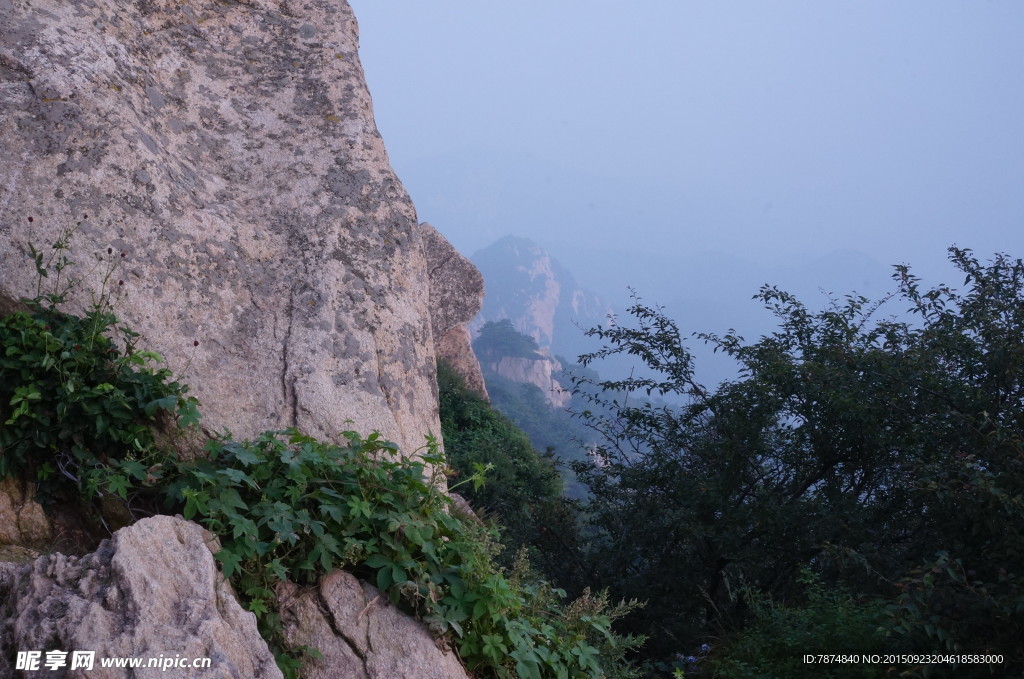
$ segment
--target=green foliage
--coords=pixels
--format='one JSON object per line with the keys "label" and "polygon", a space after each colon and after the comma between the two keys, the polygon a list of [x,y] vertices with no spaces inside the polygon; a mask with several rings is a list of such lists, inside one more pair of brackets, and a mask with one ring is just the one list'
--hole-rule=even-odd
{"label": "green foliage", "polygon": [[420,460],[398,458],[396,447],[373,434],[365,439],[346,431],[347,445],[321,443],[294,430],[267,433],[250,443],[237,443],[226,437],[210,443],[207,458],[179,465],[179,480],[168,488],[170,498],[185,502],[185,518],[196,518],[222,538],[222,549],[216,556],[227,576],[233,578],[259,620],[264,635],[280,644],[278,615],[274,608],[275,583],[287,580],[310,585],[335,568],[347,567],[377,585],[394,603],[401,603],[453,643],[469,669],[486,677],[602,677],[598,639],[618,644],[610,629],[611,619],[597,607],[582,608],[579,615],[567,615],[558,601],[565,595],[542,582],[509,580],[494,562],[494,534],[460,521],[448,512],[449,499],[425,475],[428,465],[439,471],[445,463],[432,442]]}
{"label": "green foliage", "polygon": [[560,459],[584,459],[585,454],[581,445],[571,443],[585,432],[564,410],[551,407],[540,388],[533,384],[513,381],[486,370],[484,375],[492,407],[510,420],[525,433],[536,450],[554,450]]}
{"label": "green foliage", "polygon": [[551,456],[538,454],[522,431],[506,417],[493,408],[479,395],[466,388],[461,377],[442,361],[438,367],[440,414],[447,457],[458,478],[472,474],[480,466],[487,466],[486,482],[481,486],[458,488],[473,506],[502,526],[502,541],[506,548],[500,558],[507,566],[521,549],[528,550],[530,559],[546,576],[561,586],[578,593],[586,586],[576,525],[577,515],[574,503],[562,497],[563,479]]}
{"label": "green foliage", "polygon": [[476,464],[489,465],[487,483],[481,488],[461,491],[474,500],[476,505],[501,515],[510,523],[521,518],[528,505],[559,497],[562,489],[562,479],[551,459],[536,453],[525,434],[506,417],[494,409],[480,396],[466,387],[462,378],[442,361],[438,367],[440,413],[447,454],[452,467],[461,474],[471,471]]}
{"label": "green foliage", "polygon": [[518,357],[534,359],[542,357],[538,354],[539,347],[534,339],[518,332],[508,318],[495,322],[488,322],[483,325],[473,346],[483,358]]}
{"label": "green foliage", "polygon": [[[586,460],[586,448],[582,442],[592,440],[592,436],[579,419],[573,417],[567,408],[552,408],[537,385],[513,381],[485,370],[484,376],[492,407],[513,422],[528,438],[533,447],[539,451],[544,451],[560,464]],[[565,494],[573,498],[583,498],[587,490],[581,486],[568,468],[561,468],[566,483]]]}
{"label": "green foliage", "polygon": [[806,653],[853,654],[889,654],[901,652],[897,642],[885,634],[886,612],[885,603],[877,599],[859,600],[844,589],[827,589],[818,576],[803,568],[798,581],[805,587],[803,604],[782,605],[758,590],[748,587],[742,590],[742,600],[750,607],[751,621],[741,632],[713,651],[706,660],[712,674],[723,679],[791,679],[829,677],[840,678],[875,677],[892,671],[891,667],[868,663],[807,664],[803,659]]}
{"label": "green foliage", "polygon": [[[180,427],[198,422],[197,400],[187,395],[188,388],[173,379],[170,370],[154,367],[163,361],[158,354],[138,349],[138,334],[119,323],[113,309],[114,272],[122,258],[111,251],[97,259],[103,285],[82,318],[59,310],[74,282],[67,275],[70,231],[64,231],[53,246],[49,257],[31,247],[39,278],[36,298],[21,300],[27,309],[0,318],[0,454],[0,477],[13,476],[38,480],[45,498],[75,486],[88,497],[114,495],[126,500],[129,488],[145,480],[169,450],[158,439],[161,427],[176,419]],[[52,279],[50,292],[43,291],[44,282]]]}
{"label": "green foliage", "polygon": [[[634,355],[653,377],[578,382],[599,406],[583,417],[604,436],[597,465],[579,465],[578,473],[594,492],[588,511],[594,537],[589,557],[614,595],[649,600],[649,606],[630,621],[636,631],[650,631],[652,656],[664,659],[750,622],[750,609],[736,591],[747,584],[789,610],[800,597],[799,569],[810,562],[830,588],[844,584],[859,599],[876,595],[889,601],[887,629],[909,649],[1004,653],[1002,672],[1024,670],[1019,640],[1024,633],[1024,589],[1021,585],[1024,534],[1024,264],[1002,255],[983,265],[967,251],[952,249],[950,258],[965,276],[963,293],[945,286],[923,291],[906,267],[896,267],[897,298],[910,307],[908,320],[877,318],[878,305],[852,295],[816,313],[785,292],[766,286],[757,297],[779,318],[779,330],[750,344],[734,333],[698,336],[737,360],[742,376],[711,391],[694,379],[692,358],[675,325],[660,309],[637,302],[631,310],[636,323],[592,330],[606,347],[581,359],[586,364],[614,355]],[[683,400],[681,407],[660,406],[637,399],[637,395],[666,395]]]}

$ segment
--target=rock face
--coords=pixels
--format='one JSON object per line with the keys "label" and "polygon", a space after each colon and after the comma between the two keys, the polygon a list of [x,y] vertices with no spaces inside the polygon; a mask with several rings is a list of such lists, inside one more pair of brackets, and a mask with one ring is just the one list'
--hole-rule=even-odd
{"label": "rock face", "polygon": [[[68,651],[67,665],[57,671],[40,668],[39,676],[100,679],[154,679],[171,675],[161,667],[121,668],[100,668],[101,658],[177,659],[210,658],[210,667],[192,674],[177,668],[174,676],[198,676],[222,679],[278,679],[282,676],[269,649],[257,632],[255,616],[242,609],[217,569],[211,551],[217,549],[208,533],[197,525],[177,518],[157,515],[117,532],[94,553],[78,558],[56,553],[26,564],[0,563],[0,677],[15,677],[13,662],[17,651]],[[93,670],[70,669],[73,651],[95,651]]]}
{"label": "rock face", "polygon": [[471,336],[466,326],[456,326],[435,342],[438,358],[447,362],[464,380],[467,387],[489,401],[489,397],[480,364],[473,351]]}
{"label": "rock face", "polygon": [[94,266],[97,253],[122,262],[109,283],[124,280],[116,312],[177,370],[190,366],[184,376],[201,400],[207,429],[231,428],[239,438],[292,424],[313,435],[330,437],[345,429],[378,430],[407,450],[419,449],[428,431],[439,435],[426,259],[413,205],[393,172],[375,123],[358,56],[356,22],[345,0],[218,2],[214,0],[95,0],[91,2],[0,0],[0,310],[35,292],[36,278],[27,243],[46,249],[63,227],[82,221],[73,241],[73,276],[81,280],[68,305],[80,312],[102,288],[103,266]]}
{"label": "rock face", "polygon": [[612,310],[592,294],[580,288],[571,273],[537,244],[527,239],[509,236],[474,254],[472,259],[488,281],[488,291],[481,313],[470,326],[473,333],[486,322],[510,319],[517,330],[533,338],[541,349],[547,349],[550,354],[574,360],[580,354],[594,349],[583,336],[583,330],[603,323]]}
{"label": "rock face", "polygon": [[429,274],[432,329],[437,357],[447,361],[464,379],[468,387],[487,399],[487,394],[480,365],[473,351],[470,335],[467,326],[481,310],[484,298],[484,278],[474,264],[462,255],[430,224],[422,223],[421,227]]}
{"label": "rock face", "polygon": [[288,642],[293,645],[304,645],[317,648],[324,657],[308,661],[302,669],[303,679],[465,679],[469,678],[453,652],[440,650],[425,626],[395,609],[373,586],[361,582],[346,572],[336,571],[324,579],[315,590],[300,592],[294,588],[284,588],[280,595],[282,619],[285,623]]}
{"label": "rock face", "polygon": [[488,370],[499,376],[513,381],[532,384],[538,387],[543,393],[549,405],[554,408],[561,408],[566,406],[571,399],[571,393],[554,377],[562,373],[563,367],[560,362],[552,358],[545,356],[533,359],[523,357],[505,356],[487,364]]}
{"label": "rock face", "polygon": [[34,500],[35,487],[31,484],[23,483],[11,478],[0,479],[0,546],[9,545],[17,545],[27,547],[41,547],[52,541],[54,534],[52,521],[45,513],[42,506]]}

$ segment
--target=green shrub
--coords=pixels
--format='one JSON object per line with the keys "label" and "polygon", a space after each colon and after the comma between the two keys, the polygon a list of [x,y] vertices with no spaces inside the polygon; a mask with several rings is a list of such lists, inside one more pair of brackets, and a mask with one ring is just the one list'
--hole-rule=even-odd
{"label": "green shrub", "polygon": [[[0,319],[0,475],[38,480],[44,500],[75,486],[89,498],[111,494],[126,498],[129,487],[146,479],[152,466],[169,452],[158,440],[160,427],[175,419],[181,427],[199,421],[198,403],[167,369],[155,367],[163,361],[157,353],[138,349],[138,334],[120,324],[112,309],[112,291],[121,285],[112,277],[124,255],[109,251],[98,259],[104,283],[83,317],[65,313],[59,309],[74,282],[64,272],[72,264],[67,256],[71,231],[64,231],[54,244],[49,257],[31,247],[39,278],[36,298],[21,300],[25,308]],[[52,277],[50,292],[43,293],[43,283]]]}
{"label": "green shrub", "polygon": [[713,652],[706,660],[713,670],[712,675],[724,679],[788,679],[830,677],[840,678],[875,677],[885,673],[886,668],[870,663],[854,663],[822,665],[804,663],[804,654],[883,654],[899,652],[899,645],[885,635],[886,606],[884,601],[873,599],[859,600],[843,589],[828,589],[816,575],[806,569],[801,572],[800,582],[805,586],[805,602],[798,605],[779,604],[770,597],[753,588],[744,589],[743,598],[750,609],[752,621]]}
{"label": "green shrub", "polygon": [[440,414],[447,458],[459,477],[472,474],[482,466],[487,468],[486,483],[458,490],[489,519],[497,521],[502,527],[502,542],[507,549],[498,559],[508,566],[520,549],[528,549],[531,562],[549,579],[575,594],[581,593],[587,585],[588,570],[583,564],[578,532],[576,503],[562,496],[564,481],[552,456],[538,453],[523,432],[508,418],[493,408],[479,395],[466,388],[462,378],[442,361],[438,367]]}
{"label": "green shrub", "polygon": [[489,466],[487,483],[481,487],[463,491],[477,506],[498,514],[509,524],[520,520],[529,505],[541,500],[558,498],[561,494],[563,483],[560,473],[550,457],[539,454],[522,431],[506,417],[491,407],[482,397],[466,388],[463,379],[442,361],[438,366],[438,378],[441,422],[447,455],[451,465],[459,474],[471,474],[478,464]]}
{"label": "green shrub", "polygon": [[[216,556],[260,620],[262,633],[281,649],[279,617],[274,608],[274,584],[286,580],[310,585],[335,568],[349,568],[428,623],[434,632],[451,639],[468,668],[482,676],[528,679],[547,677],[602,677],[599,644],[613,650],[630,642],[611,635],[611,619],[603,607],[578,607],[579,615],[567,616],[559,601],[565,594],[539,581],[509,580],[493,561],[496,535],[474,524],[465,525],[447,511],[451,500],[424,476],[428,464],[441,471],[445,462],[432,441],[422,458],[411,460],[398,457],[396,447],[373,434],[364,439],[353,432],[345,432],[346,445],[323,443],[293,430],[265,433],[253,442],[238,443],[227,437],[210,443],[207,458],[180,464],[178,479],[167,488],[170,499],[183,501],[185,518],[195,518],[221,537],[223,548]],[[297,657],[283,663],[284,667],[298,667]]]}
{"label": "green shrub", "polygon": [[[591,389],[597,408],[580,414],[603,438],[594,463],[577,469],[593,493],[586,509],[591,531],[588,559],[614,596],[647,599],[650,606],[627,623],[652,637],[644,651],[664,662],[747,619],[743,601],[734,596],[737,583],[748,583],[778,602],[791,605],[801,565],[811,563],[829,586],[845,585],[859,596],[888,599],[890,616],[883,622],[894,640],[918,653],[1003,654],[1002,667],[957,668],[957,677],[976,672],[1024,676],[1024,402],[1024,262],[1001,254],[984,264],[969,251],[953,248],[949,258],[965,278],[962,291],[945,286],[924,289],[906,266],[895,267],[896,290],[889,298],[910,309],[903,317],[884,317],[878,304],[852,294],[816,312],[785,291],[766,285],[757,296],[777,318],[778,329],[750,343],[735,333],[697,336],[736,360],[739,376],[710,389],[696,381],[692,356],[677,325],[660,309],[637,301],[630,311],[633,320],[590,331],[606,346],[580,360],[585,364],[611,357],[635,356],[642,366],[623,380],[580,378],[577,385]],[[656,406],[635,398],[646,393],[671,397],[678,405]]]}

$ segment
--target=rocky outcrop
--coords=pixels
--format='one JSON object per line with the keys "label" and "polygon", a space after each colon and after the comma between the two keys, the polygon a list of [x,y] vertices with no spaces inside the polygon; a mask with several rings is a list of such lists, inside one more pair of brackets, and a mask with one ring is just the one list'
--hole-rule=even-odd
{"label": "rocky outcrop", "polygon": [[[269,649],[257,632],[255,616],[241,608],[229,586],[217,570],[212,554],[218,547],[212,537],[197,525],[174,517],[156,516],[117,532],[93,553],[78,558],[55,553],[24,564],[0,563],[0,677],[15,677],[14,658],[21,651],[67,651],[66,665],[58,670],[40,669],[39,676],[100,679],[153,679],[170,676],[164,668],[143,666],[137,669],[100,667],[101,658],[142,658],[145,665],[151,659],[210,659],[210,667],[193,675],[176,668],[176,676],[200,676],[215,679],[278,679],[282,676]],[[95,651],[93,670],[71,669],[73,651]]]}
{"label": "rocky outcrop", "polygon": [[484,281],[482,275],[473,263],[462,255],[435,229],[429,223],[422,223],[421,227],[429,274],[432,330],[437,358],[448,362],[456,372],[462,376],[469,388],[487,399],[487,393],[479,362],[473,351],[471,339],[467,326],[481,310],[484,298]]}
{"label": "rocky outcrop", "polygon": [[571,273],[541,247],[528,239],[508,236],[475,254],[472,259],[487,279],[488,291],[481,313],[469,327],[474,333],[486,322],[510,319],[517,330],[533,338],[540,348],[548,350],[550,354],[574,358],[581,353],[594,350],[585,340],[583,330],[604,322],[612,309],[592,294],[580,288]]}
{"label": "rocky outcrop", "polygon": [[303,645],[316,648],[324,657],[308,661],[301,671],[305,679],[467,679],[468,675],[453,652],[440,649],[425,626],[397,610],[373,587],[342,571],[335,571],[321,581],[317,588],[301,592],[295,587],[284,587],[280,593],[281,611],[289,644],[296,646]]}
{"label": "rocky outcrop", "polygon": [[[264,640],[258,635],[255,616],[242,608],[212,558],[220,546],[216,539],[198,525],[177,517],[155,516],[118,531],[94,552],[78,558],[56,553],[22,563],[0,563],[0,677],[16,676],[13,662],[18,651],[67,651],[66,666],[57,671],[40,669],[46,676],[103,679],[152,678],[169,676],[162,659],[210,659],[210,667],[190,675],[181,665],[173,666],[175,676],[199,676],[217,679],[276,679],[282,676]],[[278,589],[287,642],[317,649],[323,657],[308,661],[301,673],[305,679],[468,679],[454,652],[440,649],[426,627],[393,607],[376,589],[338,570],[323,579],[317,588],[304,590],[287,583]],[[92,670],[70,669],[73,651],[94,651]],[[102,658],[142,659],[140,668],[101,668]],[[156,667],[145,667],[152,658],[158,662]]]}
{"label": "rocky outcrop", "polygon": [[487,364],[488,370],[501,377],[516,382],[532,384],[539,388],[550,406],[554,408],[561,408],[566,407],[571,399],[571,391],[566,389],[554,376],[562,374],[563,367],[559,361],[544,355],[534,358],[511,356],[503,356]]}
{"label": "rocky outcrop", "polygon": [[446,361],[463,379],[467,387],[478,394],[486,400],[490,401],[480,364],[473,350],[472,341],[468,328],[460,325],[453,328],[435,342],[438,359]]}
{"label": "rocky outcrop", "polygon": [[45,546],[53,540],[54,528],[51,520],[46,514],[42,506],[34,500],[35,488],[34,484],[20,482],[13,478],[0,479],[0,546],[15,545],[32,548]]}
{"label": "rocky outcrop", "polygon": [[177,370],[190,366],[185,378],[201,401],[208,429],[231,428],[239,438],[292,424],[313,435],[330,437],[345,429],[378,430],[408,451],[420,448],[428,431],[439,435],[426,258],[413,206],[391,168],[375,122],[357,51],[357,27],[345,0],[219,2],[215,0],[95,0],[89,3],[0,1],[0,305],[35,293],[36,275],[27,244],[48,248],[61,228],[81,221],[72,244],[77,265],[69,271],[81,281],[68,306],[80,312],[101,289],[103,266],[95,267],[96,254],[122,261],[112,281],[124,281],[116,312]]}

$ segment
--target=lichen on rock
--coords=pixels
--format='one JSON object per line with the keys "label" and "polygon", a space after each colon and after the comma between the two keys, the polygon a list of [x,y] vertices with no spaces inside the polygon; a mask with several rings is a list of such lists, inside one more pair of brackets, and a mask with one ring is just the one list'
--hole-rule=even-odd
{"label": "lichen on rock", "polygon": [[213,537],[197,525],[175,517],[155,516],[121,530],[92,553],[79,558],[55,552],[26,564],[0,563],[0,663],[0,676],[14,676],[13,660],[17,651],[94,651],[96,660],[93,671],[63,669],[53,676],[111,679],[132,676],[144,679],[168,676],[158,667],[131,670],[99,667],[99,658],[167,658],[210,659],[210,667],[200,675],[214,679],[280,679],[282,675],[265,642],[258,635],[255,616],[241,608],[216,566],[211,552],[217,548]]}
{"label": "lichen on rock", "polygon": [[212,0],[71,3],[45,0],[38,2],[0,2],[0,269],[0,299],[15,300],[35,292],[35,271],[27,252],[28,242],[45,249],[62,228],[81,220],[73,245],[80,265],[71,271],[83,281],[69,305],[81,311],[99,282],[88,266],[94,254],[114,248],[127,254],[118,275],[126,282],[117,313],[177,370],[189,364],[187,379],[204,405],[205,426],[214,431],[230,427],[240,438],[289,425],[329,439],[345,429],[378,430],[409,452],[420,447],[427,432],[439,433],[426,259],[413,204],[391,168],[373,114],[359,59],[356,21],[345,1],[219,3]]}

